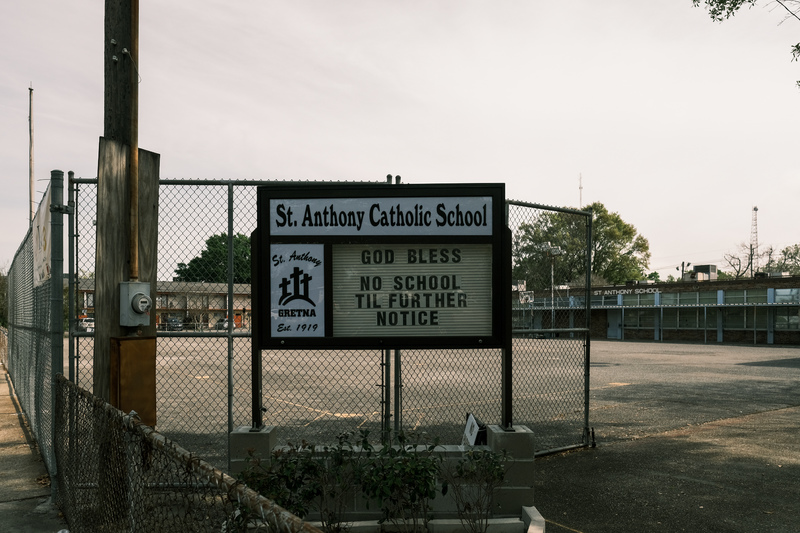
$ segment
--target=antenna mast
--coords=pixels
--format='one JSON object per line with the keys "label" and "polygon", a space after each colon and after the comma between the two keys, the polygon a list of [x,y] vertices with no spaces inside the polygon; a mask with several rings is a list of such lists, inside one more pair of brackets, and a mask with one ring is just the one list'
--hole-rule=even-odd
{"label": "antenna mast", "polygon": [[33,90],[32,85],[29,88],[29,204],[30,210],[29,221],[29,225],[32,226],[33,219],[35,215],[35,203],[34,164],[34,137],[33,114]]}
{"label": "antenna mast", "polygon": [[582,207],[582,188],[583,190],[582,183],[582,175],[583,174],[579,173],[579,209],[583,208]]}
{"label": "antenna mast", "polygon": [[754,278],[755,273],[759,271],[758,235],[757,222],[757,217],[758,207],[754,206],[752,209],[752,217],[750,241],[751,270],[751,274]]}

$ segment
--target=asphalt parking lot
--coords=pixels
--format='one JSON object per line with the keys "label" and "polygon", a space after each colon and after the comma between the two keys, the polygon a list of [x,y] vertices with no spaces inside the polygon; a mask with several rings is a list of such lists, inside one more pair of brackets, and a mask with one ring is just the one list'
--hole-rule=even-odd
{"label": "asphalt parking lot", "polygon": [[[800,347],[768,347],[593,341],[591,345],[591,398],[590,425],[594,428],[597,447],[541,457],[536,462],[535,505],[547,522],[547,533],[656,532],[745,532],[796,533],[800,528]],[[45,476],[44,466],[32,447],[6,384],[5,424],[9,438],[5,440],[7,451],[19,450],[19,457],[8,454],[3,472],[14,472],[16,479],[2,484],[7,497],[0,499],[0,531],[56,531],[63,523],[46,500],[51,490],[38,482]],[[23,469],[20,457],[28,461]]]}
{"label": "asphalt parking lot", "polygon": [[[338,433],[368,430],[375,440],[380,436],[382,411],[383,355],[379,350],[293,351],[262,351],[264,423],[278,427],[283,442],[334,442]],[[158,341],[157,375],[157,430],[219,468],[227,468],[227,458],[229,385],[227,339],[221,336],[195,337],[167,332]],[[500,422],[502,359],[500,350],[403,350],[402,357],[403,428],[423,431],[446,442],[461,442],[465,413],[471,412],[486,423]],[[538,450],[558,448],[582,442],[584,395],[583,340],[575,339],[515,339],[515,423],[539,428]],[[236,336],[233,343],[233,394],[232,417],[234,427],[251,423],[250,339]],[[79,386],[90,387],[92,379],[92,338],[80,339],[78,364]],[[65,355],[65,375],[69,375],[68,351]],[[398,374],[393,364],[391,385]],[[390,393],[392,403],[397,396],[394,389]]]}
{"label": "asphalt parking lot", "polygon": [[748,532],[797,533],[800,527],[800,348],[592,341],[591,349],[591,398],[590,425],[594,427],[597,447],[537,459],[535,506],[547,521],[547,533],[650,532]]}

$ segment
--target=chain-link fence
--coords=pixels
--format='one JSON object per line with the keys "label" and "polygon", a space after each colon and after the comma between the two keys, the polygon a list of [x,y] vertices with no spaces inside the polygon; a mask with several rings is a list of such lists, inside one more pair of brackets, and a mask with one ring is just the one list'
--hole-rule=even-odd
{"label": "chain-link fence", "polygon": [[[70,384],[92,387],[95,241],[96,180],[70,180],[69,355],[66,368],[63,359],[63,272],[60,218],[64,211],[59,184],[64,175],[55,171],[46,210],[52,217],[51,255],[42,264],[36,223],[18,250],[8,274],[9,326],[5,362],[63,505],[87,522],[86,530],[150,528],[153,516],[170,530],[179,516],[188,531],[202,521],[218,530],[243,512],[229,495],[243,489],[211,467],[226,468],[228,432],[251,421],[251,372],[249,235],[255,226],[256,182],[161,182],[157,298],[154,313],[158,326],[157,357],[158,434]],[[286,441],[332,442],[339,433],[368,430],[375,440],[390,431],[418,429],[443,442],[460,442],[467,412],[490,424],[500,420],[504,391],[501,387],[505,355],[501,350],[321,350],[261,351],[264,419]],[[508,201],[508,224],[512,231],[514,289],[511,394],[513,424],[526,424],[536,432],[539,452],[588,444],[589,324],[588,291],[591,214]],[[261,500],[245,514],[262,513],[267,503]],[[56,395],[53,376],[63,371],[71,379],[59,381]],[[193,454],[172,444],[181,441]],[[85,458],[98,458],[91,466]]]}
{"label": "chain-link fence", "polygon": [[23,411],[27,418],[51,478],[57,475],[56,463],[53,454],[53,376],[61,371],[63,347],[63,225],[62,221],[63,171],[52,171],[50,184],[27,234],[17,251],[8,273],[8,316],[9,320],[7,368]]}
{"label": "chain-link fence", "polygon": [[74,532],[162,532],[189,531],[206,532],[269,531],[318,533],[317,529],[251,490],[139,421],[134,415],[127,415],[60,376],[56,379],[55,456],[61,470],[58,480],[58,504]]}
{"label": "chain-link fence", "polygon": [[[315,533],[319,531],[226,475],[132,417],[126,415],[62,377],[64,344],[63,215],[68,209],[63,204],[63,172],[53,170],[49,187],[25,238],[17,252],[8,273],[9,328],[0,334],[0,358],[7,369],[50,476],[54,496],[73,531],[271,531]],[[69,289],[70,352],[69,375],[86,381],[91,374],[92,329],[87,321],[83,332],[75,332],[78,295],[82,294],[84,304],[90,301],[90,293],[77,284]],[[194,391],[207,397],[208,390]]]}
{"label": "chain-link fence", "polygon": [[[227,436],[234,427],[251,424],[251,377],[249,236],[256,226],[256,186],[271,182],[195,181],[161,180],[159,197],[158,292],[154,313],[158,326],[157,355],[157,429],[222,468],[227,464]],[[278,427],[282,441],[328,442],[341,432],[368,430],[376,441],[388,430],[422,429],[443,442],[460,442],[467,412],[487,423],[499,423],[501,416],[501,378],[503,355],[501,350],[273,351],[262,351],[264,424]],[[528,425],[537,433],[540,451],[587,443],[588,406],[587,241],[591,217],[586,213],[509,201],[507,221],[513,233],[515,279],[526,282],[515,289],[513,314],[513,423]],[[70,371],[81,386],[92,390],[92,332],[78,330],[78,319],[93,315],[94,225],[97,191],[97,180],[80,179],[71,181],[70,197],[74,202],[74,255],[71,263],[76,284],[75,320],[71,320]]]}
{"label": "chain-link fence", "polygon": [[514,419],[535,429],[539,449],[544,451],[589,444],[590,293],[591,277],[591,213],[518,202],[508,202],[508,224],[512,232],[512,278],[516,280],[517,293],[512,305],[512,328],[514,339]]}
{"label": "chain-link fence", "polygon": [[[37,219],[17,252],[8,275],[9,324],[6,365],[63,505],[88,518],[87,530],[154,528],[147,520],[156,516],[163,525],[179,516],[189,524],[203,522],[219,530],[239,510],[231,501],[232,481],[196,459],[202,456],[218,467],[226,466],[228,433],[236,426],[249,425],[251,410],[250,276],[248,236],[255,227],[256,182],[161,182],[157,298],[154,313],[159,331],[157,350],[158,433],[136,423],[66,381],[92,387],[95,243],[96,180],[70,180],[69,355],[67,369],[62,358],[64,322],[61,226],[63,173],[54,171],[44,212],[53,219],[46,224]],[[276,351],[261,351],[264,420],[281,430],[286,441],[332,442],[339,432],[369,430],[375,439],[391,430],[421,429],[442,442],[460,441],[466,412],[489,424],[500,420],[503,395],[510,395],[513,423],[527,425],[536,432],[539,452],[588,444],[589,339],[590,213],[508,201],[508,224],[511,230],[514,289],[511,389],[500,389],[507,359],[501,350]],[[60,380],[57,410],[54,375],[66,370],[71,380]],[[179,441],[194,452],[190,455],[166,440]],[[48,223],[52,229],[43,248],[41,236]],[[91,466],[85,458],[97,457],[98,465]]]}
{"label": "chain-link fence", "polygon": [[[156,405],[159,431],[184,445],[218,467],[227,467],[227,435],[237,426],[249,424],[251,368],[250,343],[250,291],[249,236],[255,227],[255,182],[213,182],[172,180],[161,182],[159,197],[159,225],[157,297],[152,314],[157,324]],[[76,206],[70,228],[75,245],[70,263],[76,286],[75,320],[71,320],[70,371],[79,385],[91,391],[93,387],[93,332],[81,328],[81,319],[94,317],[94,281],[96,233],[94,223],[97,198],[97,179],[76,179],[70,183],[70,197]]]}

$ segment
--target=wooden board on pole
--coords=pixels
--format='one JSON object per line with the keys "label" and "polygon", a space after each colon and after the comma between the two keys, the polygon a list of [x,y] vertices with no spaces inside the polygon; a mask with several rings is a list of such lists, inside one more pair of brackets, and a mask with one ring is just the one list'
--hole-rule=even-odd
{"label": "wooden board on pole", "polygon": [[136,411],[143,423],[154,428],[156,424],[156,366],[155,362],[156,350],[156,337],[122,337],[111,339],[111,403],[124,412]]}
{"label": "wooden board on pole", "polygon": [[[128,279],[130,272],[129,253],[129,209],[130,201],[128,187],[128,147],[122,143],[100,138],[98,172],[97,229],[95,276],[95,295],[96,325],[94,347],[94,394],[108,401],[110,397],[110,338],[133,335],[147,337],[156,335],[155,319],[139,330],[120,326],[120,282]],[[151,283],[151,300],[156,302],[157,260],[158,190],[160,155],[139,149],[140,170],[139,243],[140,281]]]}

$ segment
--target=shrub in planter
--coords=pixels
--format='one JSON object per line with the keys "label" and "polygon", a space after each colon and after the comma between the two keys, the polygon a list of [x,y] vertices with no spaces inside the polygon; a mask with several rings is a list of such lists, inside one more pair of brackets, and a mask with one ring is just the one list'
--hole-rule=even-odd
{"label": "shrub in planter", "polygon": [[402,432],[397,435],[394,445],[382,447],[376,451],[363,439],[367,457],[361,475],[361,484],[364,495],[369,499],[380,503],[382,513],[381,524],[388,522],[392,524],[400,531],[421,531],[426,525],[428,520],[429,502],[436,497],[436,484],[441,457],[433,452],[436,445],[421,445],[417,435],[411,440]]}
{"label": "shrub in planter", "polygon": [[341,533],[348,530],[350,526],[343,520],[348,500],[357,484],[361,456],[350,443],[350,433],[343,433],[337,437],[338,443],[333,446],[315,447],[305,441],[298,447],[290,443],[284,448],[273,450],[268,461],[250,454],[250,467],[240,474],[240,479],[251,488],[301,518],[305,518],[311,509],[319,512],[322,529],[330,533]]}
{"label": "shrub in planter", "polygon": [[494,507],[493,498],[495,489],[504,483],[509,458],[505,451],[499,453],[488,450],[482,450],[470,449],[459,459],[454,464],[450,464],[442,468],[443,492],[449,489],[456,504],[458,515],[465,528],[472,533],[485,533]]}
{"label": "shrub in planter", "polygon": [[252,489],[299,517],[303,518],[307,515],[312,502],[320,493],[320,465],[313,457],[313,447],[304,440],[299,446],[289,443],[286,447],[273,450],[268,461],[251,453],[249,459],[250,466],[239,475],[240,479]]}
{"label": "shrub in planter", "polygon": [[334,446],[324,446],[318,449],[315,459],[320,464],[319,475],[319,493],[314,502],[316,508],[319,512],[323,530],[329,533],[342,533],[350,530],[350,524],[344,519],[348,505],[354,495],[354,489],[358,484],[362,467],[363,457],[361,453],[354,448],[350,441],[350,433],[343,433],[337,437],[338,443]]}

